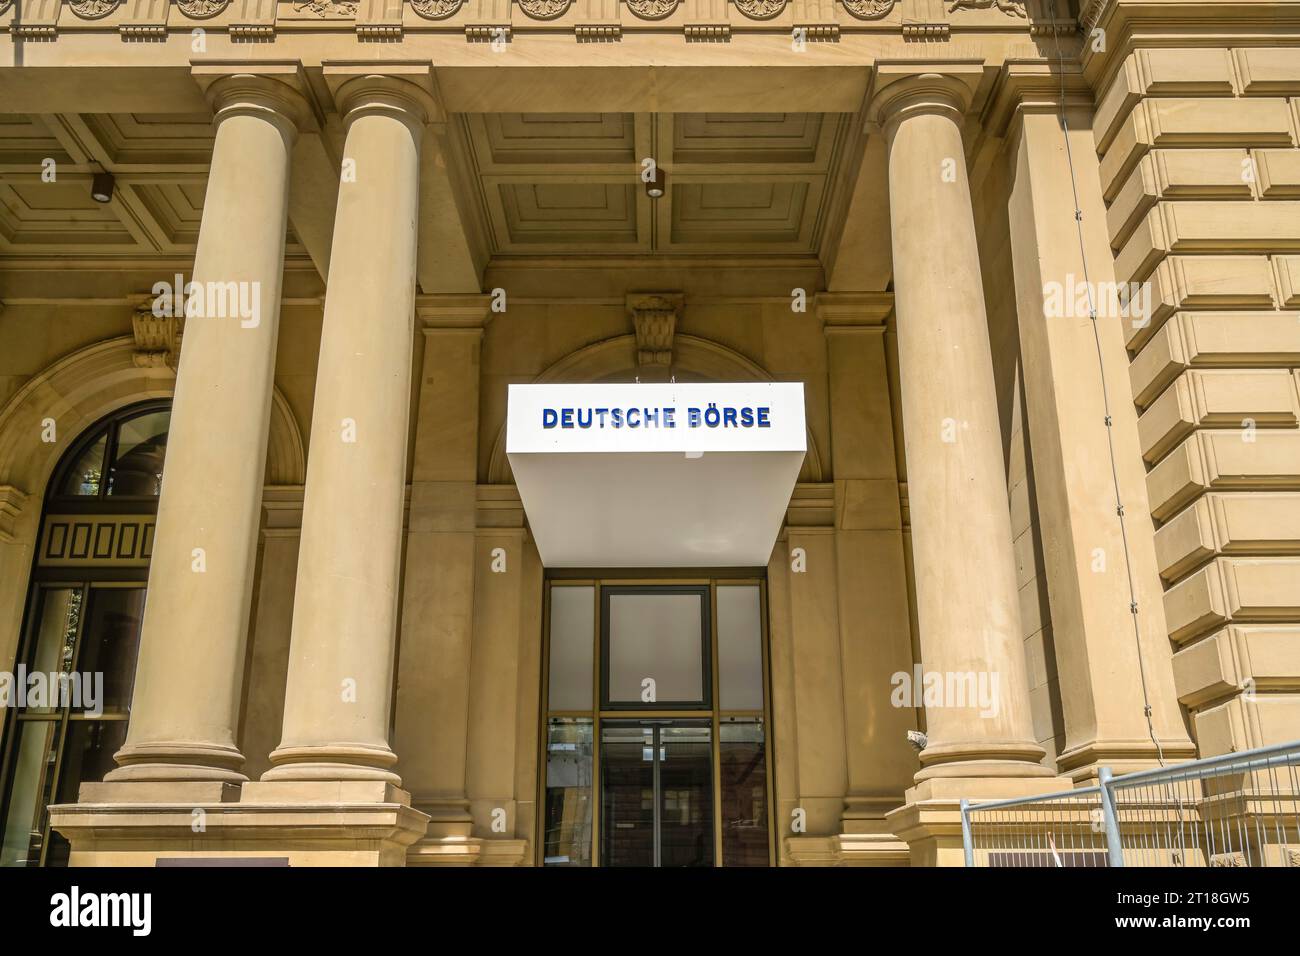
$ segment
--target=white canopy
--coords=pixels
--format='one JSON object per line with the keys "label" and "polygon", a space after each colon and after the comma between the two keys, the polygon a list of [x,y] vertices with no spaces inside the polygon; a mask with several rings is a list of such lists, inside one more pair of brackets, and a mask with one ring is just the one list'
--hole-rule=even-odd
{"label": "white canopy", "polygon": [[506,451],[544,565],[557,568],[766,566],[807,449],[803,389],[800,383],[510,385]]}

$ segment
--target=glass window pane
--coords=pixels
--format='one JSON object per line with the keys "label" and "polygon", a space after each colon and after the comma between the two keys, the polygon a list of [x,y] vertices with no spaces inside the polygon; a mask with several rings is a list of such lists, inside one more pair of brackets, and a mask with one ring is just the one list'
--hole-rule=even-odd
{"label": "glass window pane", "polygon": [[547,725],[546,779],[543,844],[544,866],[590,866],[592,841],[593,723],[590,718],[551,718]]}
{"label": "glass window pane", "polygon": [[593,685],[593,660],[595,633],[594,586],[555,586],[550,589],[551,604],[548,708],[552,711],[590,711],[592,707]]}
{"label": "glass window pane", "polygon": [[760,599],[758,585],[720,586],[716,591],[720,707],[725,710],[761,710],[763,703],[763,686]]}
{"label": "glass window pane", "polygon": [[601,866],[606,867],[649,867],[655,865],[655,727],[623,722],[602,722],[601,731]]}
{"label": "glass window pane", "polygon": [[[125,744],[128,723],[124,720],[69,720],[59,774],[59,781],[55,803],[76,803],[82,783],[102,781],[107,773],[116,767],[112,756]],[[45,862],[46,866],[67,866],[70,846],[66,838],[51,830]]]}
{"label": "glass window pane", "polygon": [[157,496],[160,492],[170,417],[169,409],[144,414],[120,423],[108,493],[114,495],[145,496]]}
{"label": "glass window pane", "polygon": [[[82,596],[80,588],[58,588],[45,590],[40,593],[40,612],[36,623],[35,642],[30,655],[30,663],[26,682],[26,714],[51,714],[60,709],[58,681],[49,681],[49,674],[67,673],[72,667]],[[44,690],[40,699],[30,695],[37,688],[32,681],[38,681]],[[15,685],[13,689],[15,696],[19,688]]]}
{"label": "glass window pane", "polygon": [[[705,701],[702,610],[706,592],[688,593],[609,593],[608,694],[611,703],[633,703],[645,705],[698,704]],[[647,700],[642,693],[653,687],[653,700]],[[643,685],[648,678],[654,685]]]}
{"label": "glass window pane", "polygon": [[769,835],[764,728],[760,719],[724,721],[720,725],[720,759],[723,853],[723,866],[769,866]]}
{"label": "glass window pane", "polygon": [[[82,679],[82,701],[86,704],[79,710],[88,710],[92,704],[106,714],[124,714],[128,712],[133,688],[145,594],[145,588],[91,588],[90,607],[82,639],[77,671]],[[98,684],[97,675],[102,675],[102,686],[88,686],[88,680]]]}
{"label": "glass window pane", "polygon": [[707,723],[678,722],[674,725],[659,727],[659,787],[661,795],[660,835],[660,867],[706,867],[714,864],[714,814],[712,780],[712,729]]}
{"label": "glass window pane", "polygon": [[84,451],[66,473],[57,493],[61,495],[86,496],[99,495],[107,437],[102,436]]}
{"label": "glass window pane", "polygon": [[0,866],[38,865],[40,859],[46,807],[50,802],[61,721],[54,720],[29,720],[16,723],[19,736],[17,758],[14,764],[2,845],[0,849]]}

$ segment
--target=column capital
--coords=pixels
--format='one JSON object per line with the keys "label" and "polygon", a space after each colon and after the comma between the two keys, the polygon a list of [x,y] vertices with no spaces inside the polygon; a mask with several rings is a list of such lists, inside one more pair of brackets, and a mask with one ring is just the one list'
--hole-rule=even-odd
{"label": "column capital", "polygon": [[218,121],[232,115],[254,113],[272,120],[287,120],[291,127],[287,132],[294,133],[320,129],[320,117],[300,61],[255,62],[231,60],[192,61],[190,74],[202,90]]}
{"label": "column capital", "polygon": [[444,121],[446,116],[434,81],[431,61],[371,61],[323,61],[323,75],[345,124],[366,113],[381,111],[397,117],[415,128]]}
{"label": "column capital", "polygon": [[894,308],[894,295],[889,292],[823,292],[817,294],[814,300],[815,313],[822,323],[824,334],[849,331],[868,330],[881,331]]}
{"label": "column capital", "polygon": [[421,295],[416,297],[415,309],[419,325],[426,336],[432,333],[449,331],[456,332],[471,331],[481,335],[484,327],[491,319],[492,295],[468,293],[456,294]]}
{"label": "column capital", "polygon": [[950,61],[929,61],[903,60],[879,62],[874,75],[867,113],[868,122],[887,132],[900,120],[910,115],[929,113],[948,113],[959,122],[970,106],[984,73],[982,60]]}

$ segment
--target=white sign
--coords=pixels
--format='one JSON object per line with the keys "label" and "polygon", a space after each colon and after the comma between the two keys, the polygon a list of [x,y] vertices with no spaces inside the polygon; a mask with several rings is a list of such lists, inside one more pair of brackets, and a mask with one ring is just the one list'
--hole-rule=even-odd
{"label": "white sign", "polygon": [[507,454],[619,452],[803,452],[807,450],[802,383],[762,383],[598,384],[513,385],[509,386]]}
{"label": "white sign", "polygon": [[549,567],[762,567],[768,562],[806,452],[803,388],[800,383],[516,385],[509,388],[506,447],[516,484],[543,562]]}

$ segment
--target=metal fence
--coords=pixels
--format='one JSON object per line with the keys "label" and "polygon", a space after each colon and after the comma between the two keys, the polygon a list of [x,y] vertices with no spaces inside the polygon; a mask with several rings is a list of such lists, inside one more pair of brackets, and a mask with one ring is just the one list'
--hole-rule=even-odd
{"label": "metal fence", "polygon": [[1300,866],[1300,741],[1112,777],[1109,768],[1100,768],[1096,785],[1040,796],[988,802],[961,801],[961,822],[966,866],[1003,867],[1039,866],[1054,867],[1178,866],[1187,867]]}

